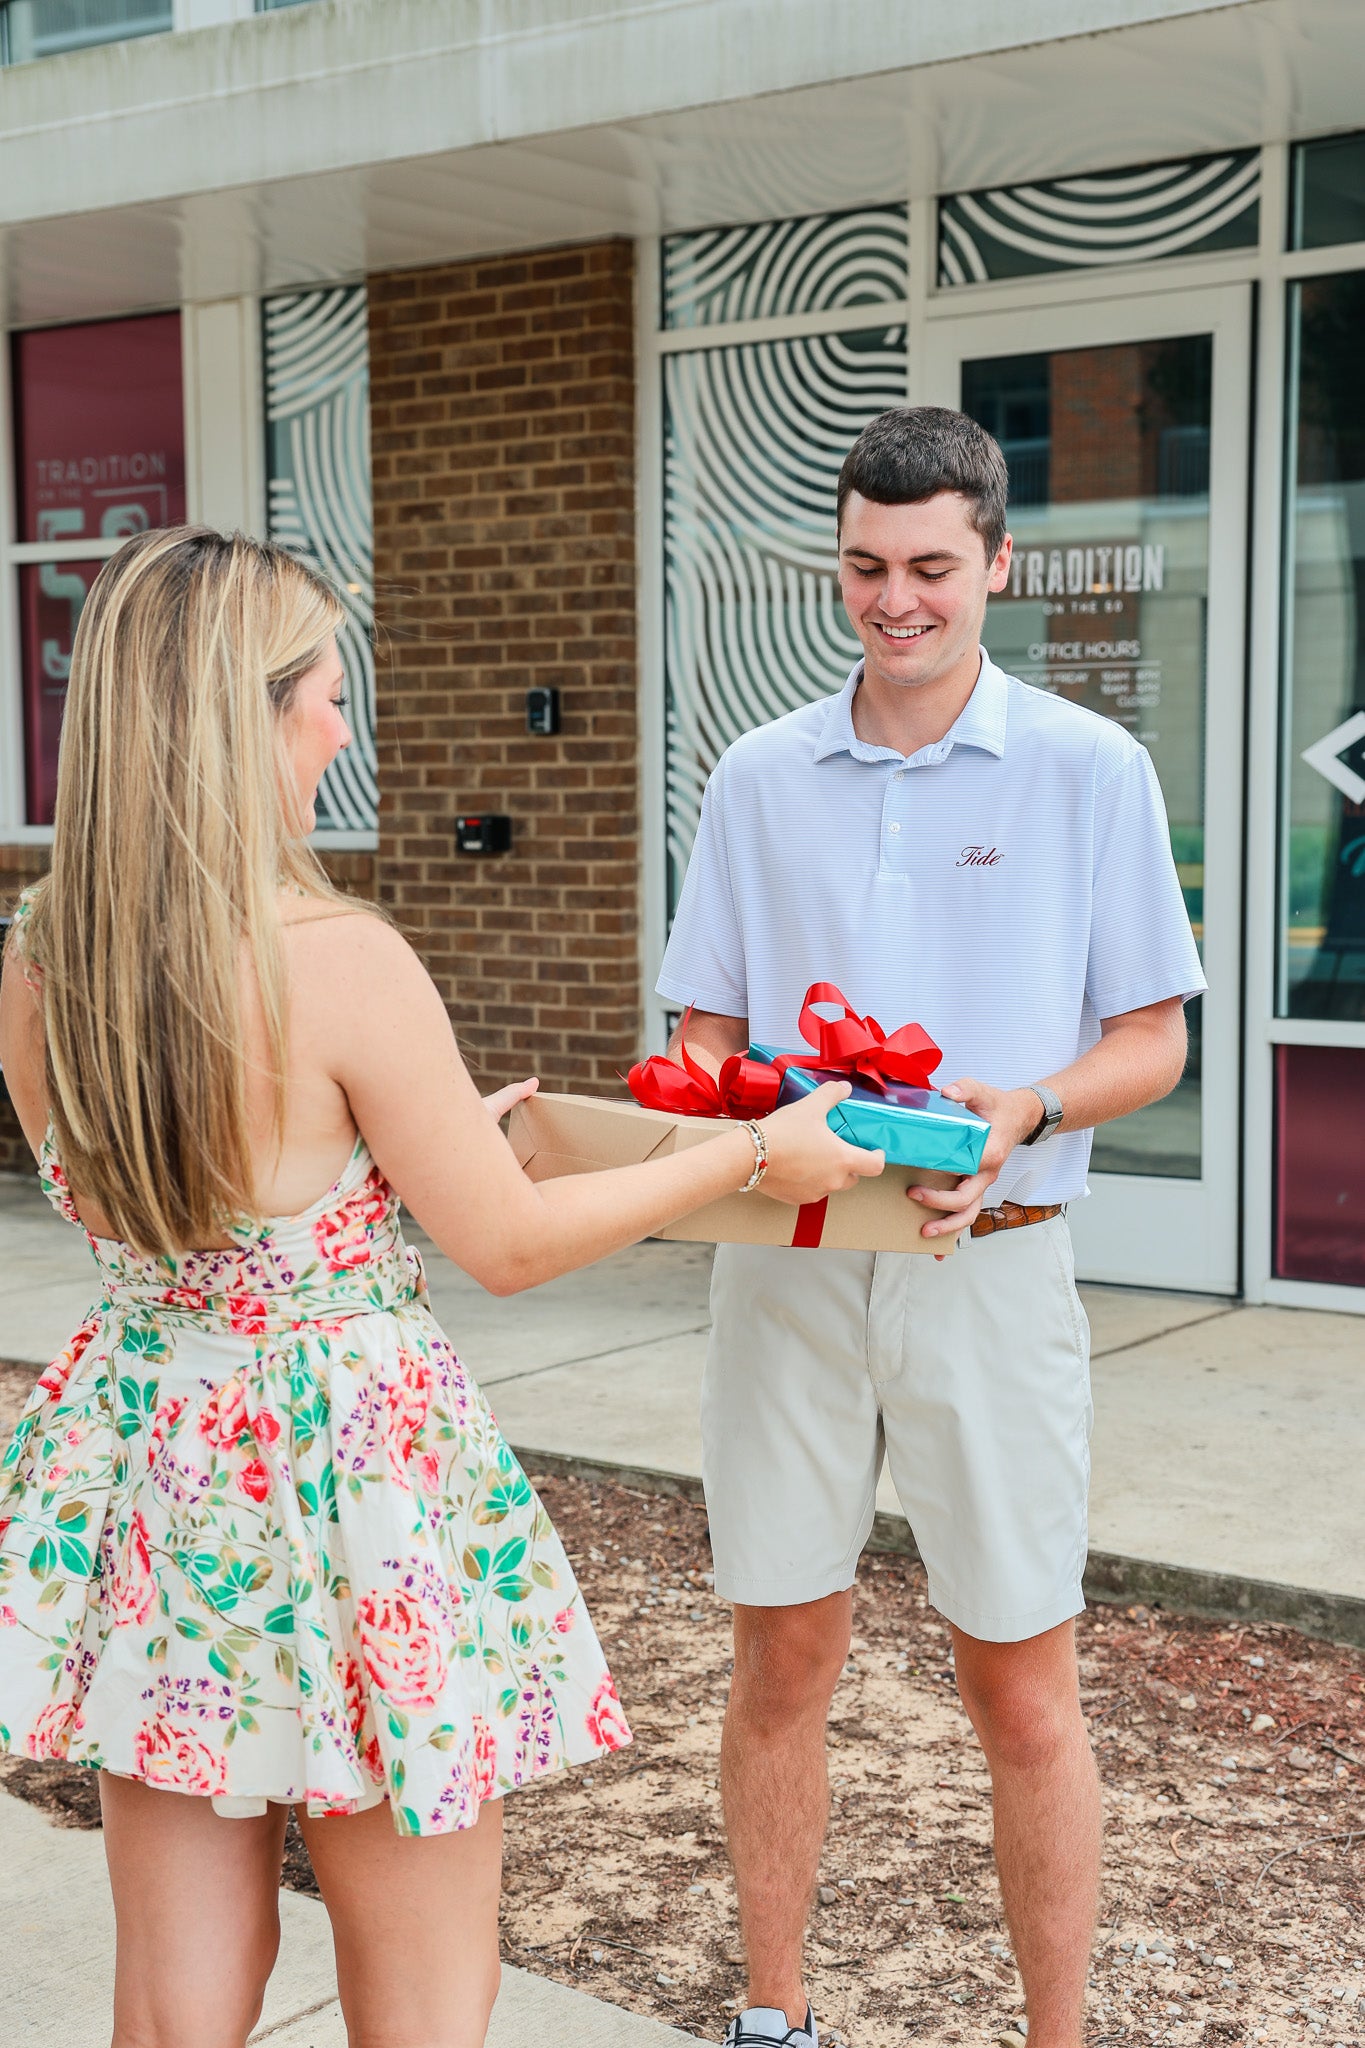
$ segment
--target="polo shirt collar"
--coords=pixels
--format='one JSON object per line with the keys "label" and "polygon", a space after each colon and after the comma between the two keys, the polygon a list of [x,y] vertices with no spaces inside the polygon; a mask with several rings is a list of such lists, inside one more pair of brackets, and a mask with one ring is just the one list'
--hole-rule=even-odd
{"label": "polo shirt collar", "polygon": [[1002,758],[1005,748],[1008,700],[1007,680],[982,647],[977,684],[958,718],[944,738],[905,758],[893,748],[871,745],[861,740],[854,729],[852,710],[854,696],[863,676],[863,661],[856,662],[840,694],[829,702],[828,712],[813,755],[816,763],[842,751],[860,761],[875,762],[893,759],[911,766],[936,765],[946,759],[956,745],[972,746]]}

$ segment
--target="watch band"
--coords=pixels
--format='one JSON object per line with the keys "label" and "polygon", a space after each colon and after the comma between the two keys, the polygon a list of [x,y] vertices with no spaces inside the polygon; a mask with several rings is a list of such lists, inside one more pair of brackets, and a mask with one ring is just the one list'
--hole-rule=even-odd
{"label": "watch band", "polygon": [[1024,1145],[1031,1146],[1050,1137],[1060,1127],[1064,1114],[1063,1106],[1056,1093],[1044,1084],[1028,1084],[1042,1105],[1043,1113],[1035,1127],[1022,1141]]}

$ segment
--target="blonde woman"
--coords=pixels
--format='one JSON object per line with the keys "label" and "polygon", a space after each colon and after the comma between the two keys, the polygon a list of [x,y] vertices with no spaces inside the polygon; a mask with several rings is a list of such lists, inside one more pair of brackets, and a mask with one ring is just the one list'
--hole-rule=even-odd
{"label": "blonde woman", "polygon": [[500,1296],[596,1260],[754,1177],[766,1143],[766,1190],[791,1203],[820,1197],[881,1166],[835,1138],[824,1121],[835,1087],[671,1160],[538,1187],[524,1178],[494,1121],[532,1082],[480,1102],[429,977],[389,923],[333,891],[305,847],[319,776],[349,739],[335,635],[343,614],[331,590],[281,549],[183,527],[137,537],[98,576],[77,633],[62,747],[51,874],[22,904],[0,991],[0,1060],[49,1196],[88,1233],[102,1286],[99,1306],[40,1382],[10,1449],[0,1490],[0,1719],[5,1747],[98,1768],[118,1931],[114,2048],[240,2048],[257,2019],[278,1942],[277,1892],[286,1809],[297,1808],[332,1923],[349,2040],[401,2048],[479,2048],[496,1990],[501,1793],[630,1740],[603,1656],[555,1533],[432,1313],[396,1216],[400,1197],[446,1255]]}

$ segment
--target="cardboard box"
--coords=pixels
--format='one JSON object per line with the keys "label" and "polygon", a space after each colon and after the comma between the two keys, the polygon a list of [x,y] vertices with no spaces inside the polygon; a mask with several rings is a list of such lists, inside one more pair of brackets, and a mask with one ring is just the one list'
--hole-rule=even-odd
{"label": "cardboard box", "polygon": [[[908,1186],[953,1187],[960,1175],[890,1166],[877,1178],[863,1180],[853,1189],[800,1209],[762,1194],[735,1194],[712,1203],[655,1233],[663,1239],[718,1243],[751,1243],[790,1247],[795,1240],[825,1248],[943,1254],[956,1250],[955,1238],[922,1239],[920,1227],[939,1213],[906,1198]],[[734,1127],[728,1120],[686,1117],[642,1107],[634,1102],[539,1092],[513,1109],[508,1135],[519,1163],[534,1181],[641,1163],[686,1149]]]}

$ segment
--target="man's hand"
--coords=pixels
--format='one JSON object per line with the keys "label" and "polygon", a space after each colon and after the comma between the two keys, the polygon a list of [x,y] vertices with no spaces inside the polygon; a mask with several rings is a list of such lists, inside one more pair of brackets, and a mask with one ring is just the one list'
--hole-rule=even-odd
{"label": "man's hand", "polygon": [[[1065,1108],[1061,1130],[1083,1130],[1122,1117],[1168,1094],[1180,1079],[1187,1050],[1182,998],[1174,997],[1143,1008],[1101,1019],[1100,1039],[1067,1068],[1037,1078],[1057,1093]],[[923,1237],[956,1235],[976,1220],[983,1197],[1011,1150],[1038,1125],[1043,1103],[1031,1087],[1004,1091],[966,1077],[943,1087],[943,1095],[966,1106],[993,1126],[980,1171],[951,1190],[910,1189],[915,1198],[947,1213],[944,1222],[923,1226]]]}
{"label": "man's hand", "polygon": [[977,1219],[984,1195],[1011,1151],[1037,1126],[1043,1114],[1043,1105],[1032,1089],[1001,1090],[967,1077],[944,1087],[941,1092],[947,1099],[959,1102],[992,1125],[979,1171],[951,1189],[909,1188],[911,1198],[946,1212],[945,1220],[924,1225],[920,1234],[926,1239],[957,1236]]}
{"label": "man's hand", "polygon": [[516,1104],[537,1092],[539,1083],[537,1078],[528,1078],[518,1083],[511,1084],[483,1098],[483,1106],[495,1122],[500,1121]]}

